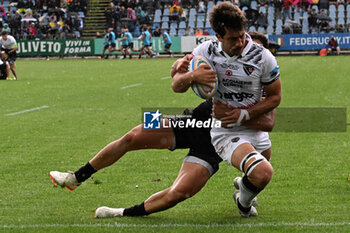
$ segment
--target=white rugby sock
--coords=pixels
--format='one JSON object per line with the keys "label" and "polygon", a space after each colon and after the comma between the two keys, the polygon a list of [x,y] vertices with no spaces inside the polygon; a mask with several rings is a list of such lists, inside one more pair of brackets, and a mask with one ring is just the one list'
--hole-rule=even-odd
{"label": "white rugby sock", "polygon": [[245,208],[249,208],[252,204],[251,203],[254,198],[255,197],[259,194],[258,193],[262,191],[262,189],[260,189],[255,186],[249,181],[247,176],[245,175],[244,175],[239,185],[239,192],[240,190],[239,200],[240,204]]}

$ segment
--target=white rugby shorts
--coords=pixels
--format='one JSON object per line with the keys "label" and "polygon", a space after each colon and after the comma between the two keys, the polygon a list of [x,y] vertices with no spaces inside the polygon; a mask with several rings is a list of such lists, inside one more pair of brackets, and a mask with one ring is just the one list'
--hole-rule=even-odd
{"label": "white rugby shorts", "polygon": [[260,154],[271,147],[271,142],[269,138],[269,134],[266,132],[253,130],[249,129],[243,130],[237,130],[227,131],[229,130],[220,131],[220,129],[216,129],[212,128],[211,133],[212,143],[217,153],[223,160],[232,165],[232,157],[233,153],[240,144],[246,143],[250,143]]}

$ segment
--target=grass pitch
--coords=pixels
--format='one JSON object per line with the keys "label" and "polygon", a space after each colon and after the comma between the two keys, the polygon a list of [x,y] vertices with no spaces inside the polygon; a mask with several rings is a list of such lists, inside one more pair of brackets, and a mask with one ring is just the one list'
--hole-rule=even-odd
{"label": "grass pitch", "polygon": [[[272,162],[275,172],[272,182],[259,196],[258,217],[246,219],[240,218],[232,197],[234,190],[232,183],[234,177],[241,173],[222,162],[220,169],[197,195],[167,211],[140,218],[93,219],[94,209],[102,205],[117,207],[127,207],[140,203],[152,194],[171,185],[177,174],[187,150],[179,150],[172,152],[165,150],[132,151],[114,165],[99,172],[73,192],[53,186],[48,175],[50,170],[75,170],[85,163],[103,147],[111,141],[120,137],[133,127],[141,123],[141,107],[194,107],[202,101],[191,91],[183,94],[172,93],[170,86],[169,70],[174,59],[140,60],[63,60],[18,60],[19,81],[0,81],[0,162],[0,231],[7,232],[219,232],[350,232],[350,183],[347,179],[350,172],[349,132],[329,133],[270,133],[273,146]],[[337,57],[278,57],[283,87],[282,107],[350,107],[350,88],[349,69],[350,57],[341,56]],[[20,111],[46,106],[39,110],[20,113]]]}

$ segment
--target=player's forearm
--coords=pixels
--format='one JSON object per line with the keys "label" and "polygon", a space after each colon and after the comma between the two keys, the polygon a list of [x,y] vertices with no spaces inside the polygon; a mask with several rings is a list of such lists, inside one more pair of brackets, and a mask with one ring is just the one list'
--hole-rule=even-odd
{"label": "player's forearm", "polygon": [[267,132],[271,132],[275,124],[275,120],[276,110],[272,110],[272,111],[262,115],[252,120],[247,121],[243,123],[243,125],[251,129],[264,131]]}
{"label": "player's forearm", "polygon": [[180,92],[178,93],[186,92],[191,85],[193,78],[192,72],[183,73],[179,73],[177,72],[173,77],[172,84],[172,88],[174,92]]}
{"label": "player's forearm", "polygon": [[273,110],[279,106],[281,100],[281,96],[279,95],[272,95],[261,101],[252,107],[248,109],[247,110],[249,114],[250,119],[254,119]]}

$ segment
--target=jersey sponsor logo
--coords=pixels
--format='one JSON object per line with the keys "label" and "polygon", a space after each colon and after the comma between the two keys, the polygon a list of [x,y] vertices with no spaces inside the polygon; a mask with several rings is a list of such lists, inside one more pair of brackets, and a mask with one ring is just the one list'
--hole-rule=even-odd
{"label": "jersey sponsor logo", "polygon": [[223,80],[222,78],[222,84],[226,87],[231,87],[231,86],[243,88],[245,86],[250,86],[252,85],[252,81],[244,81],[233,79],[232,78],[228,79],[224,78]]}
{"label": "jersey sponsor logo", "polygon": [[252,66],[244,64],[243,67],[243,68],[245,72],[248,76],[252,74],[254,72],[255,68]]}
{"label": "jersey sponsor logo", "polygon": [[231,70],[226,70],[225,73],[226,76],[232,76],[233,74]]}
{"label": "jersey sponsor logo", "polygon": [[220,95],[221,100],[222,99],[233,100],[234,100],[238,102],[242,102],[245,98],[246,99],[254,97],[254,94],[243,92],[238,93],[234,92],[222,93],[219,91],[218,92]]}
{"label": "jersey sponsor logo", "polygon": [[238,137],[236,137],[230,140],[232,141],[230,142],[235,143],[237,142],[241,139]]}
{"label": "jersey sponsor logo", "polygon": [[143,112],[143,128],[146,129],[160,129],[161,127],[161,114],[158,109],[156,112]]}
{"label": "jersey sponsor logo", "polygon": [[239,66],[237,65],[231,64],[223,63],[219,65],[221,66],[221,67],[225,69],[238,70],[239,70]]}

